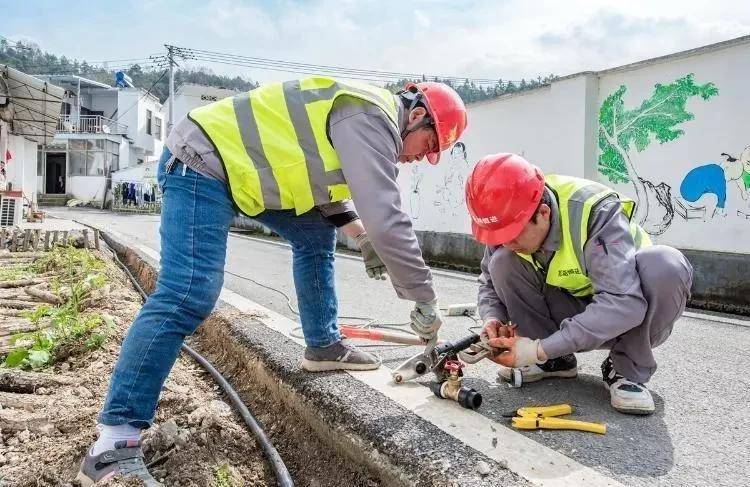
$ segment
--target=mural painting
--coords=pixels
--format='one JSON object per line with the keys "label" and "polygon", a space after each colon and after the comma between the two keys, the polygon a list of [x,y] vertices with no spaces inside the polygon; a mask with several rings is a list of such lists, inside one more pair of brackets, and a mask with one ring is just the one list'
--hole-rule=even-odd
{"label": "mural painting", "polygon": [[[707,208],[713,201],[706,201],[705,195],[712,195],[715,200],[714,210],[709,213],[711,218],[718,216],[727,216],[726,204],[728,195],[732,192],[739,194],[741,201],[750,204],[750,145],[744,149],[739,158],[727,153],[720,154],[726,159],[723,163],[707,163],[694,168],[687,173],[680,186],[680,196],[685,203],[676,198],[675,203],[677,213],[687,220],[699,218],[705,218],[708,213]],[[742,205],[745,207],[736,210],[738,216],[746,216],[747,205]]]}
{"label": "mural painting", "polygon": [[[712,83],[696,84],[692,73],[665,85],[656,84],[653,93],[636,108],[627,109],[624,104],[623,97],[627,89],[623,84],[605,99],[600,108],[598,144],[600,151],[597,170],[612,183],[632,183],[635,190],[635,199],[638,203],[635,217],[638,223],[651,235],[660,235],[668,229],[674,217],[676,205],[680,215],[687,219],[703,217],[699,209],[695,212],[678,201],[673,205],[672,188],[664,182],[652,182],[641,177],[633,160],[634,152],[642,152],[649,147],[653,139],[663,144],[676,140],[685,133],[679,126],[695,116],[686,110],[687,101],[696,96],[706,102],[718,94],[718,88]],[[711,192],[718,196],[722,192],[717,180],[721,177],[725,192],[726,186],[725,177],[719,173],[720,166],[701,170],[691,175],[685,188],[686,200]],[[710,179],[709,188],[704,183],[706,177]]]}
{"label": "mural painting", "polygon": [[464,183],[467,171],[468,163],[465,144],[462,142],[457,142],[450,151],[450,161],[444,174],[441,182],[436,189],[436,199],[432,202],[438,211],[443,214],[449,213],[455,216],[463,213],[464,199]]}
{"label": "mural painting", "polygon": [[412,219],[416,220],[420,218],[422,209],[422,204],[420,190],[420,185],[424,177],[424,175],[418,165],[419,164],[412,164],[411,169],[411,183],[409,191],[409,214]]}

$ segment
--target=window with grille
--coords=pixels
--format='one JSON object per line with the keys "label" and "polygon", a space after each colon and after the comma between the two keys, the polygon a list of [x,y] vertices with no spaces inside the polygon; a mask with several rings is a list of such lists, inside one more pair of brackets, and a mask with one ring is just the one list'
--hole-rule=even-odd
{"label": "window with grille", "polygon": [[146,132],[148,135],[152,135],[152,121],[153,115],[151,110],[146,110]]}
{"label": "window with grille", "polygon": [[15,222],[15,217],[17,209],[16,206],[19,200],[14,198],[2,198],[0,201],[0,227],[14,226]]}

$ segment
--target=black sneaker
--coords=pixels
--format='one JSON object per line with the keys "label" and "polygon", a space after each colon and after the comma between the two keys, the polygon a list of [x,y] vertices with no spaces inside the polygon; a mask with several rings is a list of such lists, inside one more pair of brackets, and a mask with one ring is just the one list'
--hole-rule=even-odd
{"label": "black sneaker", "polygon": [[605,386],[610,392],[612,407],[625,414],[646,415],[654,413],[655,407],[651,393],[643,384],[630,381],[616,371],[609,355],[601,365],[602,374]]}
{"label": "black sneaker", "polygon": [[525,383],[535,382],[545,378],[550,378],[554,377],[561,378],[575,378],[577,375],[577,361],[574,354],[570,354],[561,357],[549,360],[542,364],[538,364],[522,367],[516,369],[500,365],[498,372],[498,379],[507,382],[514,381],[514,370],[520,371],[522,382]]}

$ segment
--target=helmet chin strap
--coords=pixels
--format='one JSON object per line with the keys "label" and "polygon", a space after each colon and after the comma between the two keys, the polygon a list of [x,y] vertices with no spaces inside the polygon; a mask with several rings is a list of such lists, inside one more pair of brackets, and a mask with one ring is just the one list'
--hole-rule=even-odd
{"label": "helmet chin strap", "polygon": [[[419,105],[422,100],[423,96],[420,92],[410,91],[401,91],[399,94],[402,99],[408,103],[408,107],[407,109],[409,114]],[[412,127],[408,129],[408,122],[406,127],[401,133],[401,137],[403,141],[408,134],[417,130],[425,126],[429,126],[433,124],[432,117],[428,114]]]}

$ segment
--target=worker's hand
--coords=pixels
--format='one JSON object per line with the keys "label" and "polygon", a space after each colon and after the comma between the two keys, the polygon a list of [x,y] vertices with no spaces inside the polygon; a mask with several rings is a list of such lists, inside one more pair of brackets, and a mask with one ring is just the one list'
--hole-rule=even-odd
{"label": "worker's hand", "polygon": [[485,321],[483,329],[480,335],[483,342],[486,343],[491,339],[502,337],[505,338],[510,338],[516,336],[516,331],[517,325],[510,323],[505,323],[495,318],[490,318]]}
{"label": "worker's hand", "polygon": [[384,264],[375,251],[366,232],[355,237],[355,242],[361,251],[365,266],[367,275],[371,278],[378,280],[385,280],[387,276],[387,270]]}
{"label": "worker's hand", "polygon": [[531,365],[543,362],[538,355],[540,350],[539,340],[532,340],[526,337],[514,336],[509,338],[503,337],[489,339],[488,344],[492,347],[506,350],[501,353],[489,358],[493,361],[504,366],[517,368]]}
{"label": "worker's hand", "polygon": [[434,340],[437,336],[437,330],[441,327],[443,320],[436,299],[429,302],[416,302],[414,310],[410,313],[411,321],[411,327],[417,335],[427,342]]}

